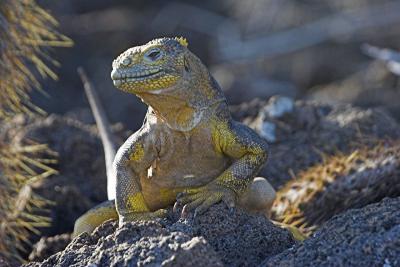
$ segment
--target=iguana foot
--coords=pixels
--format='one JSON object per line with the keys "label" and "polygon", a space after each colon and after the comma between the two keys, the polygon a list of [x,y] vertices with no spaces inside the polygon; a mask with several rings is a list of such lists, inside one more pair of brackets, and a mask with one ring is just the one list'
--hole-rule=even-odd
{"label": "iguana foot", "polygon": [[205,186],[197,188],[192,189],[188,189],[181,193],[177,195],[177,200],[174,209],[179,205],[183,205],[182,214],[184,218],[190,211],[194,210],[194,216],[204,213],[208,208],[217,203],[221,201],[225,202],[229,208],[234,208],[236,200],[236,195],[233,191],[226,187],[218,184],[213,181]]}
{"label": "iguana foot", "polygon": [[186,216],[189,211],[195,210],[195,216],[204,212],[211,206],[223,200],[227,205],[231,209],[237,205],[251,212],[260,212],[269,217],[270,210],[275,197],[275,190],[265,178],[261,177],[256,177],[241,196],[237,198],[235,193],[227,187],[217,184],[213,182],[203,187],[193,189],[189,189],[177,195],[177,200],[174,206],[174,210],[176,210],[178,206],[183,206],[182,215]]}

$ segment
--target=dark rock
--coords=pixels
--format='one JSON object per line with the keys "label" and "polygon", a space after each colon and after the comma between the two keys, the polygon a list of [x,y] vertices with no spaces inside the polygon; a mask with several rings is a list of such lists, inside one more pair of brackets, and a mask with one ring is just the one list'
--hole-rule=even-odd
{"label": "dark rock", "polygon": [[[227,266],[254,266],[261,262],[263,255],[272,256],[289,247],[294,243],[292,236],[289,232],[273,225],[265,216],[253,214],[248,214],[240,210],[229,211],[227,207],[223,204],[212,206],[204,215],[195,218],[189,222],[185,222],[184,226],[189,225],[190,232],[195,236],[203,236],[211,245],[216,251]],[[182,221],[178,221],[174,226],[179,228]],[[188,229],[182,231],[188,232]]]}
{"label": "dark rock", "polygon": [[362,267],[369,266],[400,266],[400,198],[387,198],[378,203],[369,205],[363,208],[349,210],[339,215],[334,217],[323,225],[311,238],[293,248],[287,250],[282,253],[263,262],[262,266],[358,266]]}
{"label": "dark rock", "polygon": [[[94,235],[83,234],[73,240],[69,246],[62,252],[58,253],[46,260],[41,264],[30,264],[27,266],[129,266],[158,266],[162,265],[164,261],[171,262],[181,250],[185,249],[181,247],[191,241],[191,238],[183,233],[167,231],[160,223],[154,222],[141,222],[124,224],[121,228],[116,229],[116,222],[105,223],[92,234]],[[192,258],[199,260],[205,259],[206,263],[211,263],[214,251],[202,242],[194,247],[205,245],[200,249],[205,254],[200,257],[192,254]]]}
{"label": "dark rock", "polygon": [[71,240],[71,238],[70,234],[61,234],[63,235],[59,235],[51,237],[43,237],[33,246],[33,250],[29,256],[29,260],[32,261],[42,261],[47,258],[54,254],[56,252],[64,250]]}
{"label": "dark rock", "polygon": [[253,100],[246,102],[244,102],[238,105],[233,105],[229,106],[229,108],[233,118],[234,119],[238,121],[245,121],[247,120],[252,121],[258,114],[261,109],[266,105],[267,101],[259,98],[254,98]]}
{"label": "dark rock", "polygon": [[3,257],[1,253],[0,256],[0,266],[5,267],[17,266],[17,265],[16,261],[15,263],[10,263],[8,259],[7,260],[4,256]]}
{"label": "dark rock", "polygon": [[278,118],[270,118],[265,111],[271,103],[258,100],[232,108],[235,117],[256,130],[262,135],[263,129],[271,129],[271,127],[263,127],[263,124],[274,125],[275,141],[271,143],[268,162],[259,175],[269,178],[268,179],[277,189],[301,171],[309,167],[322,162],[323,156],[335,154],[338,152],[347,153],[366,145],[374,143],[383,138],[391,138],[395,139],[400,137],[400,125],[384,111],[378,108],[370,109],[364,109],[353,107],[349,105],[335,105],[321,104],[312,102],[296,101],[293,111]]}
{"label": "dark rock", "polygon": [[228,266],[255,266],[267,257],[270,257],[292,246],[294,242],[289,232],[274,225],[262,215],[252,215],[239,210],[231,211],[223,204],[219,204],[212,207],[205,213],[194,218],[192,214],[186,219],[181,218],[177,221],[171,221],[177,215],[170,212],[170,219],[146,222],[135,222],[125,223],[119,229],[115,221],[106,223],[96,229],[92,235],[83,234],[74,239],[65,250],[54,255],[41,263],[31,263],[25,266],[91,266],[150,266],[223,266],[223,262]]}

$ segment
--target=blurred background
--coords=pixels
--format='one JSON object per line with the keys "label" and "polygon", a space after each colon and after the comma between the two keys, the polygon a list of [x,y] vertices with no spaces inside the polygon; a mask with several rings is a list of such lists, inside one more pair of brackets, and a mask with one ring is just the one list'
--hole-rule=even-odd
{"label": "blurred background", "polygon": [[360,46],[365,43],[400,50],[400,1],[386,0],[249,0],[243,1],[233,0],[179,1],[77,0],[61,1],[39,0],[39,4],[53,13],[60,23],[60,31],[75,41],[74,48],[55,49],[53,55],[61,64],[58,73],[60,78],[58,82],[47,80],[43,85],[51,100],[34,93],[33,102],[50,113],[70,114],[91,121],[91,116],[81,83],[75,69],[81,65],[85,67],[99,93],[111,122],[122,122],[133,130],[140,127],[146,108],[137,98],[114,89],[110,77],[111,61],[127,48],[145,43],[154,38],[183,36],[188,39],[190,49],[203,60],[226,93],[229,103],[234,105],[257,98],[266,99],[272,95],[278,94],[300,99],[314,99],[325,102],[343,102],[365,107],[381,106],[389,110],[395,117],[400,118],[398,79],[386,69],[383,63],[375,62],[362,53]]}
{"label": "blurred background", "polygon": [[[223,89],[233,112],[234,118],[242,121],[254,129],[271,143],[269,161],[259,175],[271,179],[271,183],[283,194],[288,183],[289,202],[283,197],[278,200],[288,212],[288,218],[298,219],[297,209],[307,209],[320,220],[318,212],[326,212],[326,219],[346,209],[380,201],[383,197],[399,195],[399,143],[381,143],[388,138],[399,140],[400,104],[400,33],[400,0],[207,0],[203,1],[153,0],[57,0],[0,0],[0,258],[0,266],[10,259],[18,263],[23,259],[42,260],[68,245],[75,220],[86,211],[106,199],[106,174],[101,144],[77,69],[83,66],[97,90],[119,144],[141,126],[147,107],[136,97],[114,88],[110,76],[112,61],[127,48],[144,44],[155,38],[182,36],[187,38],[190,50],[201,58]],[[59,80],[40,80],[44,93],[37,90],[30,93],[33,103],[48,112],[49,116],[13,116],[31,108],[26,91],[40,84],[31,77],[54,76],[49,69],[57,71]],[[273,108],[292,102],[287,97],[310,101],[296,101],[295,111],[282,116],[271,116]],[[334,104],[347,103],[363,108],[378,107],[389,112],[395,119],[378,109],[365,110],[343,105],[320,105],[311,101]],[[373,51],[392,57],[394,63],[390,64],[369,57]],[[53,20],[40,7],[49,11],[59,23],[59,27],[53,27]],[[51,65],[53,57],[60,63],[58,69]],[[64,48],[72,43],[57,31],[71,38],[75,46]],[[332,166],[342,165],[341,159],[346,161],[344,170]],[[376,49],[372,47],[391,48],[393,52]],[[33,248],[25,241],[36,243]],[[361,162],[352,155],[360,155]],[[271,98],[275,95],[287,96]],[[360,148],[360,154],[354,154]]]}

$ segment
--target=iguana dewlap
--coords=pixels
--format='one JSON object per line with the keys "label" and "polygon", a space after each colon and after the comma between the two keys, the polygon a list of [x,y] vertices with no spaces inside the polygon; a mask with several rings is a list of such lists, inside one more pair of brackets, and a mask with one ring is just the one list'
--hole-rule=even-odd
{"label": "iguana dewlap", "polygon": [[224,96],[217,83],[200,60],[188,50],[186,41],[182,38],[160,38],[141,46],[130,48],[114,60],[111,76],[114,84],[118,89],[134,94],[149,106],[142,128],[127,139],[115,156],[113,177],[116,181],[115,201],[108,201],[92,209],[77,220],[74,231],[75,235],[85,231],[90,232],[97,226],[108,219],[119,218],[120,222],[132,220],[151,219],[165,215],[167,206],[175,204],[184,206],[183,213],[194,210],[195,214],[201,213],[215,203],[223,201],[230,207],[237,205],[249,210],[267,213],[275,197],[275,192],[269,183],[263,178],[254,178],[267,159],[267,143],[252,130],[246,126],[232,119]]}

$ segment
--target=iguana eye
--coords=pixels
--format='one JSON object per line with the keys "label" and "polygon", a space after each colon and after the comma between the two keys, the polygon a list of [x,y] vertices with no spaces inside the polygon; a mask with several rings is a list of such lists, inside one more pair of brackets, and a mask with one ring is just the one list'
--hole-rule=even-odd
{"label": "iguana eye", "polygon": [[131,63],[131,59],[129,58],[124,58],[122,61],[122,65],[127,66]]}
{"label": "iguana eye", "polygon": [[160,50],[158,49],[153,49],[149,51],[145,54],[145,57],[151,61],[155,61],[161,57],[161,55],[162,55]]}

